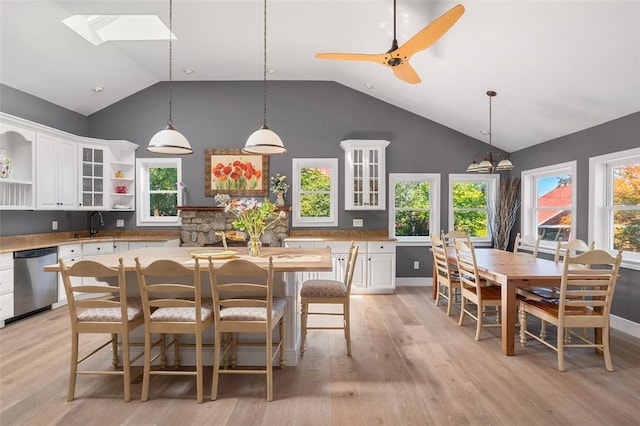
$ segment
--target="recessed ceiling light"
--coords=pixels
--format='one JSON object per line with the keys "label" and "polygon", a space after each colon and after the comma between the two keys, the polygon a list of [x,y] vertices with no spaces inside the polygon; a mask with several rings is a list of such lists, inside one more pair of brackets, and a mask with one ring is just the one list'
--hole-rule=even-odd
{"label": "recessed ceiling light", "polygon": [[374,88],[372,87],[374,86],[370,83],[364,83],[365,88],[370,89]]}
{"label": "recessed ceiling light", "polygon": [[480,132],[481,134],[486,136],[490,134],[491,133],[487,130],[481,130]]}
{"label": "recessed ceiling light", "polygon": [[184,68],[183,71],[185,74],[190,75],[194,73],[194,70],[189,68]]}
{"label": "recessed ceiling light", "polygon": [[[74,15],[61,21],[81,36],[96,46],[108,41],[158,40],[168,40],[170,32],[166,25],[155,15]],[[172,39],[176,39],[175,35],[171,34]]]}
{"label": "recessed ceiling light", "polygon": [[273,68],[268,68],[267,71],[268,74],[272,75],[278,72],[277,71],[277,70]]}
{"label": "recessed ceiling light", "polygon": [[92,90],[97,93],[100,93],[104,91],[102,90],[104,90],[102,86],[95,86]]}

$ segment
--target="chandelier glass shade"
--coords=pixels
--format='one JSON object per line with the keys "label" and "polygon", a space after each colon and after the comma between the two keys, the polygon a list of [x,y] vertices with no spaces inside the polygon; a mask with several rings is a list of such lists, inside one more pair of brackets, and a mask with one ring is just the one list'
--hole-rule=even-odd
{"label": "chandelier glass shade", "polygon": [[[484,156],[480,155],[475,156],[467,168],[466,173],[492,173],[495,171],[507,171],[512,170],[514,166],[506,154],[488,151]],[[489,97],[489,129],[488,133],[489,137],[489,146],[492,147],[492,98],[498,94],[494,91],[488,91],[487,94]]]}

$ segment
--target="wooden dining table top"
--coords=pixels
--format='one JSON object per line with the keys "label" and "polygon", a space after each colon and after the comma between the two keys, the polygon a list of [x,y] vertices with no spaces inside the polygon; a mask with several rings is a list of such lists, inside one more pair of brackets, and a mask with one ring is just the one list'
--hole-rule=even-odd
{"label": "wooden dining table top", "polygon": [[[262,248],[260,257],[250,257],[244,247],[231,248],[227,250],[235,252],[231,257],[220,259],[213,259],[213,263],[218,266],[232,259],[246,259],[258,264],[267,265],[269,256],[273,257],[274,272],[332,271],[332,257],[330,248],[296,248],[272,247]],[[145,265],[159,259],[172,259],[188,266],[194,264],[193,252],[207,250],[207,247],[151,247],[130,250],[122,252],[105,254],[89,258],[109,267],[117,267],[122,257],[126,271],[135,271],[135,258],[138,257],[141,263]],[[44,266],[44,271],[56,272],[60,269],[58,264]],[[200,265],[208,265],[208,260],[205,256],[199,259]]]}

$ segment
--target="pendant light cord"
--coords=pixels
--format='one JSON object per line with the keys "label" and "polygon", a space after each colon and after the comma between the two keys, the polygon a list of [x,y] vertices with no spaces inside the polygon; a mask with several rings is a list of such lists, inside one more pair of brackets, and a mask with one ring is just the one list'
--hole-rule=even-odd
{"label": "pendant light cord", "polygon": [[395,41],[397,39],[396,34],[396,0],[394,0],[393,7],[394,26],[393,29],[393,37]]}
{"label": "pendant light cord", "polygon": [[170,7],[169,14],[169,117],[167,121],[168,127],[173,127],[172,116],[172,0],[170,0],[169,3]]}
{"label": "pendant light cord", "polygon": [[493,96],[489,95],[489,145],[492,146],[492,97]]}
{"label": "pendant light cord", "polygon": [[263,128],[267,128],[267,83],[266,79],[267,71],[267,0],[264,0],[264,21],[263,44],[263,117],[264,119],[263,124]]}

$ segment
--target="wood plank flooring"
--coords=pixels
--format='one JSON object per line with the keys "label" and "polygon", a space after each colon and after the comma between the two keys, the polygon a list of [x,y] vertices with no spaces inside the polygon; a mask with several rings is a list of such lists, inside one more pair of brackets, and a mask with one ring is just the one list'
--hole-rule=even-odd
{"label": "wood plank flooring", "polygon": [[[83,376],[78,379],[75,402],[66,402],[69,355],[69,327],[66,307],[47,312],[10,325],[0,331],[0,425],[15,425],[570,425],[640,425],[640,340],[612,329],[613,372],[607,372],[602,358],[589,349],[567,350],[565,373],[557,371],[556,353],[534,341],[524,348],[516,342],[516,357],[502,356],[498,328],[483,330],[482,341],[473,341],[475,324],[469,320],[463,328],[457,325],[457,308],[451,317],[446,317],[444,306],[434,307],[430,287],[399,287],[396,295],[352,296],[352,331],[353,357],[347,357],[342,331],[309,331],[306,354],[296,367],[276,368],[274,375],[274,402],[266,403],[264,376],[223,376],[220,383],[218,401],[209,401],[211,368],[206,368],[205,391],[206,401],[202,404],[195,403],[195,379],[186,377],[156,377],[152,379],[149,402],[140,403],[141,380],[137,377],[132,386],[132,402],[123,403],[121,376]],[[95,363],[96,369],[110,365],[110,355],[107,349]],[[89,337],[100,342],[103,336]]]}

